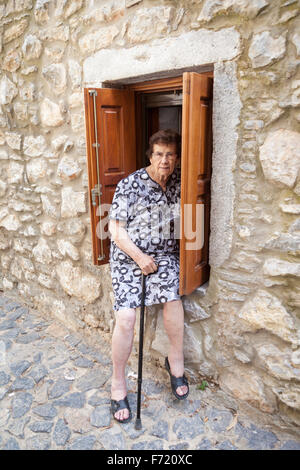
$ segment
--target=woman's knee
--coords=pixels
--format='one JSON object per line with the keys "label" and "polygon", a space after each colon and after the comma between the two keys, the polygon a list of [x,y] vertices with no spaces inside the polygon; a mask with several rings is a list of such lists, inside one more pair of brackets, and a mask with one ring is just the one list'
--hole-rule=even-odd
{"label": "woman's knee", "polygon": [[124,310],[119,310],[116,315],[116,325],[123,330],[127,332],[129,332],[133,330],[135,325],[136,315],[136,313],[134,309],[122,309]]}

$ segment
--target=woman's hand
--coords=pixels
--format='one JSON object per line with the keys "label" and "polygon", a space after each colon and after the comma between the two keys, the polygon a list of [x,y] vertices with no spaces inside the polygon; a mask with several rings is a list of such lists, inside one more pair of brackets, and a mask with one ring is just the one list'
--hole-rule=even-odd
{"label": "woman's hand", "polygon": [[133,260],[140,268],[143,274],[148,275],[158,270],[157,266],[155,262],[154,258],[142,252],[133,242],[129,236],[125,228],[125,223],[117,220],[110,220],[109,225],[109,230],[111,234],[113,240],[120,249],[130,256]]}
{"label": "woman's hand", "polygon": [[136,261],[141,270],[144,275],[147,275],[157,271],[157,266],[153,257],[145,254],[143,253]]}

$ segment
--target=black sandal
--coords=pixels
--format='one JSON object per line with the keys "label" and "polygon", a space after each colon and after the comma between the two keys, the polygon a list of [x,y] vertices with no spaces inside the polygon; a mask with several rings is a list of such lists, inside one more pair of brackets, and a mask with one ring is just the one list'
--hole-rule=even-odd
{"label": "black sandal", "polygon": [[[114,419],[120,423],[125,423],[129,422],[132,418],[131,410],[129,404],[127,397],[127,396],[123,399],[118,401],[116,400],[111,400],[111,411],[113,415]],[[124,409],[128,409],[129,411],[129,417],[123,420],[118,419],[114,416],[117,411],[121,410]]]}
{"label": "black sandal", "polygon": [[[176,377],[171,374],[170,366],[169,364],[168,357],[166,357],[165,360],[165,366],[170,376],[171,381],[171,385],[172,391],[176,398],[180,400],[186,399],[189,394],[189,386],[188,381],[185,375],[181,377]],[[178,395],[176,391],[176,389],[181,386],[187,386],[188,390],[186,394],[182,395]]]}

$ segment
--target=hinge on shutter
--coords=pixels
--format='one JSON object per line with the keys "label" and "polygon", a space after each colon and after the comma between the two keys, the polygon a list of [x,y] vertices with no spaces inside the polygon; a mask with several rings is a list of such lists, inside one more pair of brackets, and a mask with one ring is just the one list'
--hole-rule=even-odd
{"label": "hinge on shutter", "polygon": [[89,90],[89,95],[93,95],[97,96],[97,91],[95,90]]}
{"label": "hinge on shutter", "polygon": [[97,196],[101,196],[102,194],[101,189],[102,185],[101,184],[97,184],[91,189],[92,201],[92,205],[95,206],[97,205],[96,198]]}

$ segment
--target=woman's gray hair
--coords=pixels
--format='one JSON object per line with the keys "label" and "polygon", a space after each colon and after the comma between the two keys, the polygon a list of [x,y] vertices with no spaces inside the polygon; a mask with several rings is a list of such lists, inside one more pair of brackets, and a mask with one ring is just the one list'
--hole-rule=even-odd
{"label": "woman's gray hair", "polygon": [[166,129],[168,130],[160,130],[151,136],[149,140],[149,147],[147,151],[147,156],[150,160],[150,158],[153,152],[153,146],[156,144],[163,144],[167,145],[172,144],[176,144],[176,149],[177,157],[180,158],[181,154],[181,137],[176,131],[171,129]]}

